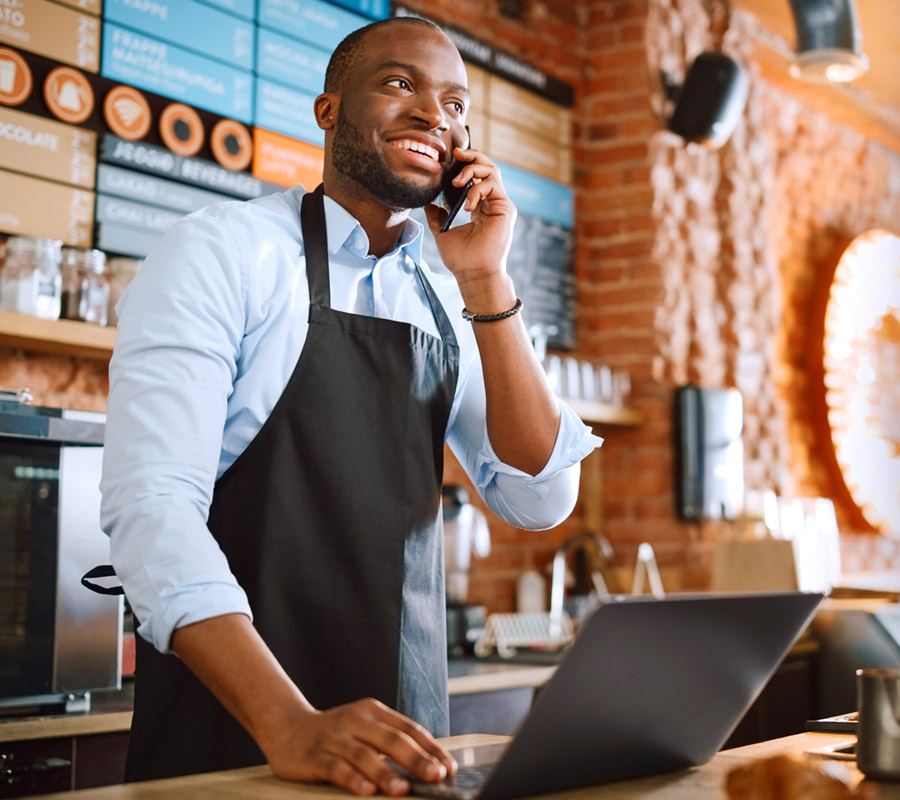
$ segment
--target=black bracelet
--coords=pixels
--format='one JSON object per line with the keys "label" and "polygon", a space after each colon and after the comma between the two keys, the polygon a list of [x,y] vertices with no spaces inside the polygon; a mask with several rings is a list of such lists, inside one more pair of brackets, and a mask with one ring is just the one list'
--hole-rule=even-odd
{"label": "black bracelet", "polygon": [[463,307],[462,312],[463,319],[470,322],[490,322],[497,321],[511,317],[518,313],[521,309],[523,304],[521,299],[517,299],[516,303],[514,307],[506,311],[494,314],[487,315],[473,314]]}

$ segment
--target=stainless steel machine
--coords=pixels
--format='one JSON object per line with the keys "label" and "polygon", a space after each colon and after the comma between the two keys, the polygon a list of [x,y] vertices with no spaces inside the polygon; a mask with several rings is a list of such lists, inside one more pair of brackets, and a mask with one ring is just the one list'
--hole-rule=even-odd
{"label": "stainless steel machine", "polygon": [[105,416],[98,413],[29,406],[13,400],[0,400],[0,712],[9,713],[30,706],[61,706],[68,710],[88,710],[91,690],[120,688],[123,598],[95,594],[81,585],[81,576],[96,564],[108,563],[108,540],[99,525],[100,494],[99,489]]}

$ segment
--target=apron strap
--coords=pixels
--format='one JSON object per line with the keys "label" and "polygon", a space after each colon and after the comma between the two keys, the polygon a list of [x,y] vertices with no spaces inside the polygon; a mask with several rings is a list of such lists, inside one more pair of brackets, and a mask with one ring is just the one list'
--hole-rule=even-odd
{"label": "apron strap", "polygon": [[328,264],[327,233],[323,198],[325,193],[321,183],[313,192],[304,195],[301,202],[301,224],[310,298],[311,303],[323,308],[330,308],[330,281]]}
{"label": "apron strap", "polygon": [[445,310],[436,293],[425,276],[420,266],[415,264],[418,276],[421,282],[432,311],[435,321],[439,329],[443,342],[452,347],[457,347],[457,341],[454,330]]}
{"label": "apron strap", "polygon": [[106,586],[90,581],[94,578],[116,577],[115,569],[110,565],[101,565],[93,568],[83,575],[81,579],[81,584],[95,593],[107,595],[124,595],[124,590],[121,584],[116,586]]}

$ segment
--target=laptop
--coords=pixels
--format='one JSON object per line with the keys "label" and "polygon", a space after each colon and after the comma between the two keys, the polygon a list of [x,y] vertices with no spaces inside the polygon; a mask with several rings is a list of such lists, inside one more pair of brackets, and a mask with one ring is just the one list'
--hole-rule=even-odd
{"label": "laptop", "polygon": [[413,795],[466,800],[504,800],[689,768],[707,762],[719,750],[811,620],[824,597],[820,594],[792,592],[788,593],[675,595],[660,599],[637,597],[612,598],[594,611],[510,742],[457,752],[459,773],[436,785],[411,780]]}

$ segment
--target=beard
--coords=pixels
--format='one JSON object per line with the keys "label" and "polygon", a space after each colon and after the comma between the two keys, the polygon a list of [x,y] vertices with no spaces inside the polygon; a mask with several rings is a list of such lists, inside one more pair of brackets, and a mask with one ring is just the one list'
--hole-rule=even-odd
{"label": "beard", "polygon": [[402,179],[392,172],[377,153],[365,150],[362,132],[346,115],[343,104],[339,106],[332,148],[332,163],[337,171],[356,183],[391,210],[398,211],[424,207],[435,200],[440,192],[440,184],[433,186],[424,186]]}

